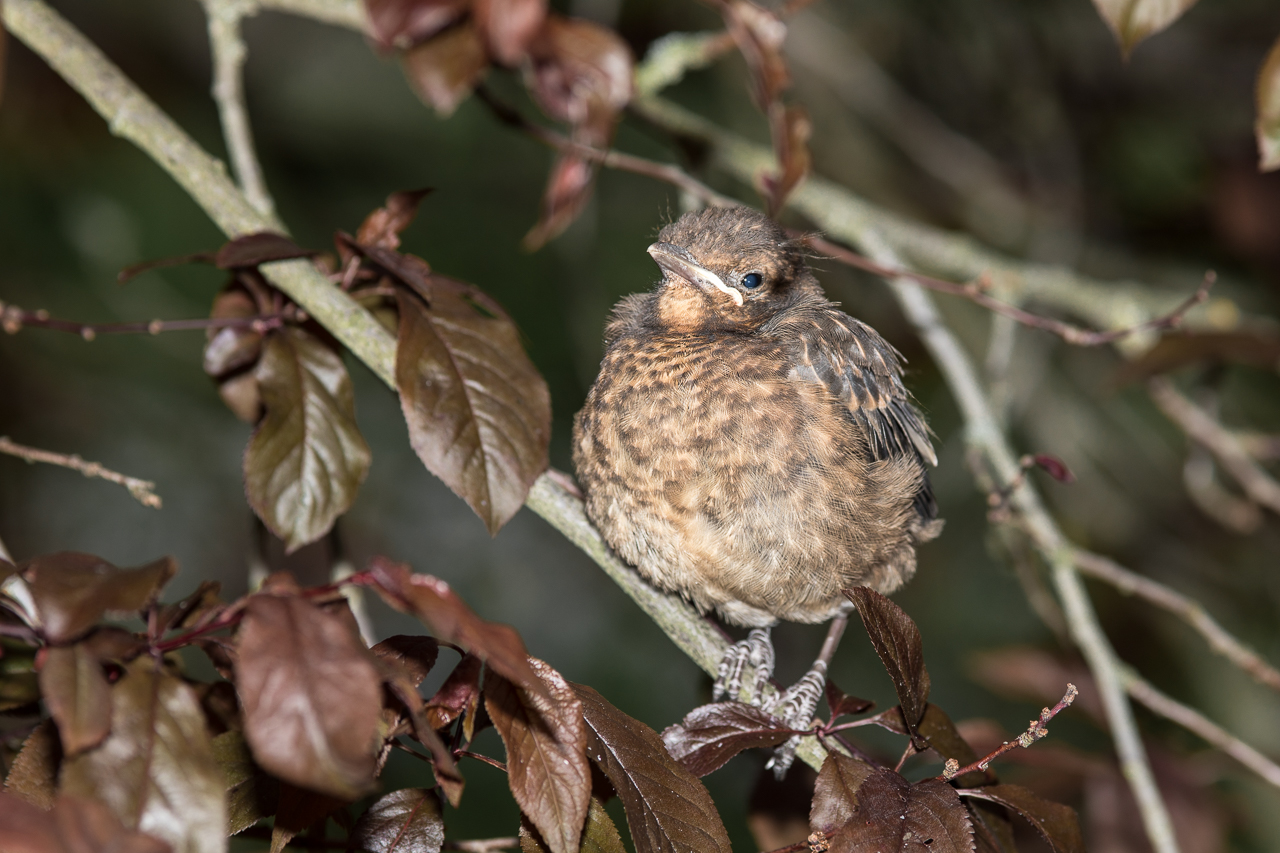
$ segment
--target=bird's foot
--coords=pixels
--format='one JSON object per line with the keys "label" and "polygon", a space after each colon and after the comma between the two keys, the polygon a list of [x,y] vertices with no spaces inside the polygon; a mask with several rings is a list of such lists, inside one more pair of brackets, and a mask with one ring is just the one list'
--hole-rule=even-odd
{"label": "bird's foot", "polygon": [[[811,669],[794,685],[776,696],[773,702],[763,710],[786,722],[790,729],[807,730],[811,725],[814,713],[825,689],[827,669],[827,663],[821,659],[816,661]],[[801,736],[796,734],[778,747],[766,767],[773,769],[776,778],[782,779],[794,760]]]}
{"label": "bird's foot", "polygon": [[751,630],[747,638],[730,646],[720,661],[716,680],[713,686],[713,701],[726,694],[731,701],[738,701],[743,685],[743,677],[749,663],[755,671],[751,705],[761,706],[764,687],[772,676],[775,662],[775,657],[769,628],[756,628]]}

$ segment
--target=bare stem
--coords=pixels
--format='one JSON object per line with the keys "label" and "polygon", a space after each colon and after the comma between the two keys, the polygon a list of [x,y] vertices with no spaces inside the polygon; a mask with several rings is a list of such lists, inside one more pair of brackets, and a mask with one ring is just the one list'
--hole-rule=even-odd
{"label": "bare stem", "polygon": [[1015,740],[1005,742],[1002,746],[983,758],[962,768],[956,759],[947,759],[942,778],[949,781],[965,774],[976,771],[986,771],[992,761],[1005,753],[1017,748],[1028,748],[1048,735],[1047,723],[1059,713],[1073,703],[1078,694],[1078,690],[1074,684],[1068,683],[1066,691],[1061,700],[1051,708],[1044,708],[1038,719],[1031,721],[1027,730]]}
{"label": "bare stem", "polygon": [[258,11],[257,0],[201,0],[206,11],[210,44],[213,56],[213,76],[212,95],[217,105],[228,151],[236,178],[248,202],[263,216],[274,216],[274,203],[266,185],[262,170],[256,155],[245,100],[243,81],[243,68],[247,52],[241,33],[241,21]]}
{"label": "bare stem", "polygon": [[1153,712],[1178,724],[1197,735],[1216,748],[1230,756],[1274,786],[1280,789],[1280,766],[1257,750],[1229,733],[1197,711],[1164,694],[1126,666],[1122,672],[1126,690],[1136,700]]}
{"label": "bare stem", "polygon": [[1194,441],[1205,447],[1237,482],[1251,500],[1280,515],[1280,484],[1255,461],[1236,435],[1223,427],[1214,417],[1185,396],[1165,377],[1156,377],[1148,381],[1148,391],[1158,407]]}
{"label": "bare stem", "polygon": [[1280,672],[1215,621],[1197,601],[1164,585],[1138,574],[1103,556],[1078,549],[1071,557],[1081,572],[1110,584],[1124,593],[1135,595],[1179,617],[1203,636],[1213,650],[1229,660],[1260,683],[1280,692]]}
{"label": "bare stem", "polygon": [[11,335],[26,327],[41,328],[75,334],[87,341],[92,341],[100,334],[145,334],[156,335],[166,332],[219,329],[226,328],[249,328],[262,332],[278,327],[284,319],[281,315],[275,314],[244,317],[202,318],[179,320],[160,320],[106,323],[82,323],[50,317],[46,310],[26,311],[15,306],[0,304],[0,328]]}
{"label": "bare stem", "polygon": [[25,446],[11,441],[8,437],[0,436],[0,452],[21,458],[31,463],[40,462],[55,465],[77,471],[87,477],[103,479],[125,487],[133,497],[145,506],[158,509],[162,506],[161,498],[154,493],[155,483],[121,474],[105,467],[98,463],[86,461],[77,455],[67,455]]}

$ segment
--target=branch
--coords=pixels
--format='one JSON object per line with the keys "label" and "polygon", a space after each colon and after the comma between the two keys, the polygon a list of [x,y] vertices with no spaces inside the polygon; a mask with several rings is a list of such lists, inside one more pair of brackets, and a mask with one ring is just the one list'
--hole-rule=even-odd
{"label": "branch", "polygon": [[255,210],[267,217],[274,216],[274,204],[266,185],[255,151],[244,98],[243,67],[247,52],[241,33],[242,19],[257,12],[256,0],[201,0],[207,15],[209,39],[213,56],[213,77],[212,94],[217,105],[228,151],[237,180],[247,200]]}
{"label": "branch", "polygon": [[121,474],[111,470],[95,462],[87,462],[77,455],[66,455],[21,445],[11,441],[8,437],[0,436],[0,452],[20,458],[30,463],[41,462],[55,465],[77,471],[86,477],[103,479],[125,487],[133,497],[145,506],[158,509],[162,506],[161,498],[154,493],[155,483]]}
{"label": "branch", "polygon": [[1213,746],[1230,756],[1274,786],[1280,788],[1280,766],[1254,748],[1229,733],[1197,711],[1164,694],[1128,667],[1122,667],[1121,673],[1128,693],[1151,711],[1180,725],[1199,736]]}
{"label": "branch", "polygon": [[25,327],[43,328],[75,334],[87,341],[93,341],[99,334],[144,334],[157,335],[165,332],[219,329],[231,327],[245,327],[261,332],[278,327],[285,318],[279,314],[268,314],[245,317],[203,318],[180,320],[161,320],[103,323],[96,324],[75,322],[51,317],[46,310],[27,311],[17,306],[0,302],[0,326],[7,334],[15,334]]}
{"label": "branch", "polygon": [[886,268],[846,248],[814,235],[802,237],[811,247],[847,265],[887,278],[904,277],[932,290],[967,299],[1000,315],[1008,317],[1026,326],[1047,331],[1074,345],[1088,347],[1109,344],[1138,333],[1173,329],[1181,326],[1188,312],[1208,299],[1210,289],[1216,281],[1216,273],[1207,271],[1198,289],[1181,304],[1170,312],[1130,326],[1104,331],[1093,331],[1029,312],[1016,306],[993,298],[986,291],[990,281],[983,277],[970,284],[962,284],[916,273],[907,270]]}
{"label": "branch", "polygon": [[1234,478],[1250,499],[1280,515],[1280,484],[1258,465],[1237,437],[1225,428],[1207,412],[1179,392],[1172,382],[1162,376],[1148,381],[1148,392],[1157,406],[1194,441],[1205,447]]}
{"label": "branch", "polygon": [[986,771],[992,761],[1005,753],[1017,748],[1028,748],[1048,735],[1047,723],[1072,704],[1078,695],[1078,690],[1074,684],[1068,683],[1066,691],[1061,700],[1051,708],[1044,708],[1036,720],[1032,720],[1026,731],[1019,737],[1005,743],[987,756],[964,767],[954,758],[947,759],[941,778],[949,781],[965,774],[976,771]]}
{"label": "branch", "polygon": [[1110,584],[1126,594],[1136,595],[1180,618],[1203,636],[1213,650],[1229,660],[1260,683],[1280,692],[1280,672],[1216,622],[1197,601],[1164,585],[1136,573],[1103,556],[1077,549],[1072,555],[1073,562],[1081,572]]}

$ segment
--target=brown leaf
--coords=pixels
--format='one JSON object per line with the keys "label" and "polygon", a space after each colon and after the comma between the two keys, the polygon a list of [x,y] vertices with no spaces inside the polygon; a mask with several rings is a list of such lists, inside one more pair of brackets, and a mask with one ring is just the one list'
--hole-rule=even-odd
{"label": "brown leaf", "polygon": [[42,695],[52,717],[57,724],[63,749],[69,757],[98,745],[106,738],[111,728],[111,690],[102,668],[102,661],[82,642],[68,647],[49,647],[39,674]]}
{"label": "brown leaf", "polygon": [[586,736],[581,702],[560,674],[540,660],[529,659],[546,689],[540,694],[523,689],[500,677],[486,677],[484,687],[485,706],[506,748],[509,786],[516,801],[554,853],[576,853],[586,817],[591,793],[591,775],[585,754]]}
{"label": "brown leaf", "polygon": [[[576,141],[598,146],[606,144],[612,133],[612,124],[618,113],[632,98],[634,61],[628,45],[614,31],[589,21],[550,14],[529,48],[532,63],[527,84],[539,105],[552,118],[574,125]],[[587,131],[585,138],[579,130]]]}
{"label": "brown leaf", "polygon": [[178,853],[219,853],[225,849],[226,809],[223,779],[216,762],[202,712],[194,691],[179,679],[165,672],[154,659],[142,656],[128,666],[122,678],[111,687],[113,725],[109,735],[98,748],[64,760],[61,776],[62,792],[101,799],[128,828],[145,830],[171,844]]}
{"label": "brown leaf", "polygon": [[308,830],[321,827],[330,815],[344,810],[349,801],[333,797],[281,781],[279,785],[278,805],[272,829],[270,850],[274,853],[281,853],[292,838]]}
{"label": "brown leaf", "polygon": [[[626,853],[626,849],[614,824],[600,799],[593,796],[590,800],[589,808],[579,848],[579,853]],[[549,848],[536,829],[528,820],[527,816],[522,815],[520,831],[520,841],[521,853],[549,853]]]}
{"label": "brown leaf", "polygon": [[990,802],[969,799],[964,801],[969,812],[974,831],[975,846],[977,853],[1018,853],[1012,820],[1007,809]]}
{"label": "brown leaf", "polygon": [[417,788],[395,790],[372,803],[357,822],[351,837],[352,843],[373,853],[437,853],[442,849],[444,838],[444,824],[438,799],[433,791]]}
{"label": "brown leaf", "polygon": [[668,752],[696,777],[704,776],[720,768],[738,753],[751,748],[776,746],[789,738],[793,732],[785,722],[757,708],[738,702],[725,702],[699,706],[692,711],[678,724],[667,728],[661,735]]}
{"label": "brown leaf", "polygon": [[647,726],[618,710],[591,688],[574,684],[573,688],[582,702],[584,718],[587,725],[587,755],[606,775],[622,801],[637,853],[730,853],[731,847],[727,834],[713,802],[701,782],[668,754],[659,735]]}
{"label": "brown leaf", "polygon": [[986,800],[1005,806],[1023,817],[1039,832],[1055,853],[1084,853],[1085,848],[1075,811],[1069,807],[1043,799],[1026,788],[1017,785],[1002,784],[977,788],[967,789],[959,793],[968,798]]}
{"label": "brown leaf", "polygon": [[898,606],[882,595],[866,587],[859,587],[843,591],[856,606],[871,641],[892,680],[910,732],[914,735],[916,726],[924,714],[930,687],[930,679],[923,659],[921,635],[913,620]]}
{"label": "brown leaf", "polygon": [[249,268],[274,261],[315,256],[316,252],[299,246],[286,236],[270,232],[259,232],[245,235],[232,240],[220,247],[214,256],[214,264],[222,269],[238,269]]}
{"label": "brown leaf", "polygon": [[[203,368],[210,377],[220,378],[254,364],[261,355],[263,334],[248,327],[239,326],[208,330],[203,360]],[[210,317],[214,319],[241,319],[255,316],[260,312],[253,299],[245,290],[233,286],[216,295]]]}
{"label": "brown leaf", "polygon": [[530,250],[536,250],[564,231],[580,215],[590,198],[596,168],[594,164],[576,155],[567,154],[559,156],[552,168],[543,197],[538,221],[523,239],[523,245]]}
{"label": "brown leaf", "polygon": [[414,687],[419,686],[435,665],[439,651],[439,642],[432,637],[401,635],[395,635],[378,643],[371,648],[371,652],[383,662],[394,667],[406,677]]}
{"label": "brown leaf", "polygon": [[407,51],[402,58],[402,65],[407,78],[418,97],[444,118],[451,116],[461,102],[469,96],[488,68],[489,60],[480,37],[472,23],[465,22]]}
{"label": "brown leaf", "polygon": [[358,230],[356,239],[360,244],[394,250],[400,246],[400,233],[412,222],[416,215],[421,202],[432,190],[428,188],[415,190],[394,192],[388,197],[384,206],[375,210],[366,217]]}
{"label": "brown leaf", "polygon": [[252,755],[241,731],[229,730],[213,738],[211,742],[214,756],[226,784],[228,819],[227,835],[236,835],[275,813],[279,792],[278,782],[262,771],[252,759]]}
{"label": "brown leaf", "polygon": [[344,620],[298,598],[260,594],[249,597],[238,635],[237,687],[242,701],[246,738],[258,763],[268,772],[296,785],[345,799],[354,799],[373,789],[380,721],[380,678],[372,655]]}
{"label": "brown leaf", "polygon": [[62,552],[33,558],[21,565],[42,622],[44,635],[50,642],[64,643],[87,631],[107,612],[131,612],[144,608],[176,572],[176,565],[172,558],[166,557],[137,568],[121,569],[93,555],[71,552]]}
{"label": "brown leaf", "polygon": [[356,425],[352,384],[340,356],[302,329],[290,327],[273,332],[267,339],[263,357],[254,371],[267,412],[254,432],[244,455],[245,488],[251,506],[266,525],[286,543],[289,553],[326,535],[336,518],[350,507],[371,463],[371,453]]}
{"label": "brown leaf", "polygon": [[51,811],[45,811],[11,794],[0,792],[0,849],[7,853],[171,853],[170,845],[153,836],[124,827],[108,807],[92,799],[64,795],[58,798]]}
{"label": "brown leaf", "polygon": [[521,508],[534,481],[547,468],[550,427],[550,398],[546,383],[525,354],[515,324],[483,294],[468,285],[431,276],[430,306],[402,290],[397,293],[400,321],[396,358],[396,381],[413,448],[426,467],[469,504],[493,535]]}
{"label": "brown leaf", "polygon": [[875,703],[870,700],[862,699],[845,693],[832,681],[828,679],[825,684],[825,694],[832,723],[838,717],[846,715],[857,715],[873,708]]}
{"label": "brown leaf", "polygon": [[63,755],[54,720],[48,719],[40,723],[27,737],[10,767],[4,782],[4,790],[16,795],[39,808],[47,810],[53,807],[57,793],[57,776]]}
{"label": "brown leaf", "polygon": [[1123,55],[1127,58],[1135,46],[1148,37],[1161,31],[1169,26],[1188,9],[1195,4],[1196,0],[1093,0],[1097,10],[1119,41]]}
{"label": "brown leaf", "polygon": [[[427,703],[426,714],[431,727],[438,730],[448,725],[465,712],[474,720],[480,693],[480,680],[482,660],[469,652],[458,663],[437,692]],[[467,742],[473,738],[472,732],[464,732]]]}
{"label": "brown leaf", "polygon": [[1259,171],[1271,171],[1280,168],[1280,39],[1270,49],[1258,76],[1256,87],[1256,116],[1255,130],[1259,152]]}
{"label": "brown leaf", "polygon": [[752,75],[754,97],[759,108],[766,113],[779,96],[790,84],[790,75],[781,51],[786,35],[786,26],[776,14],[747,0],[722,0],[719,5],[729,31],[747,63]]}
{"label": "brown leaf", "polygon": [[857,803],[851,818],[845,825],[830,835],[830,853],[859,853],[872,850],[884,853],[973,853],[975,846],[970,818],[956,791],[940,778],[927,779],[913,785],[891,770],[880,768],[871,773],[857,790]]}
{"label": "brown leaf", "polygon": [[189,628],[198,620],[215,615],[214,611],[221,611],[225,606],[219,596],[221,585],[219,581],[204,581],[190,594],[179,602],[160,606],[157,610],[155,620],[155,631],[161,635],[171,630],[179,630]]}
{"label": "brown leaf", "polygon": [[428,748],[434,773],[452,805],[458,807],[465,783],[451,752],[429,722],[424,710],[424,701],[409,677],[393,672],[389,677],[384,673],[388,689],[398,702],[399,708],[394,703],[387,708],[396,717],[390,728],[399,726],[401,708],[407,713],[412,725],[412,736]]}
{"label": "brown leaf", "polygon": [[1063,483],[1071,483],[1075,481],[1075,476],[1066,463],[1057,457],[1046,453],[1039,453],[1032,457],[1035,464],[1056,480]]}
{"label": "brown leaf", "polygon": [[412,614],[429,626],[440,640],[461,646],[486,662],[494,671],[518,685],[550,697],[543,682],[530,664],[528,653],[518,633],[509,626],[484,620],[477,616],[444,581],[429,575],[412,573],[407,565],[376,556],[371,562],[370,570],[376,583],[375,587],[394,608]]}
{"label": "brown leaf", "polygon": [[431,37],[462,18],[471,4],[471,0],[363,0],[370,27],[370,33],[384,49],[408,47]]}
{"label": "brown leaf", "polygon": [[809,821],[812,830],[830,834],[850,821],[857,805],[857,790],[876,769],[864,761],[830,751],[825,759],[816,781]]}
{"label": "brown leaf", "polygon": [[532,40],[547,17],[547,0],[475,0],[473,12],[475,24],[490,54],[503,65],[514,66],[524,58]]}
{"label": "brown leaf", "polygon": [[[937,706],[929,703],[918,727],[918,732],[938,755],[945,760],[954,759],[962,766],[967,766],[976,762],[979,757],[973,748],[962,736],[948,715]],[[962,788],[994,783],[996,779],[995,773],[989,769],[985,771],[974,771],[951,781],[955,785]]]}

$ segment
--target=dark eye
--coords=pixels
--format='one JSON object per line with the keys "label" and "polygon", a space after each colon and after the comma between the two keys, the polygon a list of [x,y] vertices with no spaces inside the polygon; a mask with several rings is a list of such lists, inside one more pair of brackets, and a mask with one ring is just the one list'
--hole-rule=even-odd
{"label": "dark eye", "polygon": [[748,289],[754,289],[760,286],[763,281],[762,276],[758,273],[752,272],[744,276],[741,281],[742,286]]}

